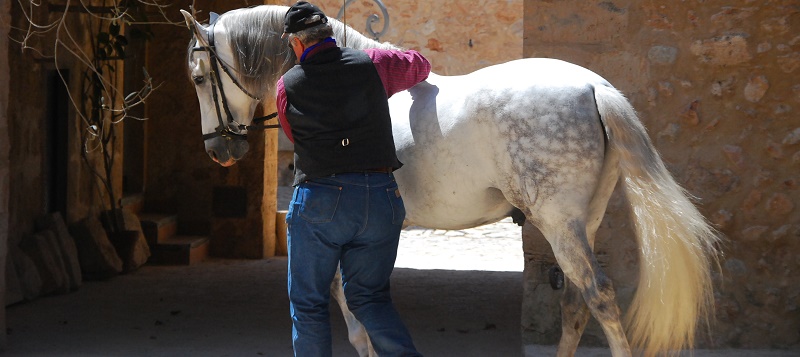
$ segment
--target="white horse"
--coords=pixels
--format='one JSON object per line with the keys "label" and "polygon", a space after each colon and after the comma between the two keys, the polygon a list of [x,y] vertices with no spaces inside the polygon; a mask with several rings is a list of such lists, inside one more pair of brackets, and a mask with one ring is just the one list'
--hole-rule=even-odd
{"label": "white horse", "polygon": [[[631,356],[631,346],[647,354],[670,353],[693,346],[698,320],[709,317],[713,302],[711,270],[717,258],[718,236],[666,169],[630,103],[602,77],[580,66],[553,59],[523,59],[485,68],[464,76],[440,76],[432,73],[426,81],[389,99],[397,156],[406,165],[395,174],[407,207],[407,224],[442,229],[459,229],[492,223],[519,211],[545,235],[568,282],[562,301],[562,334],[558,349],[559,356],[573,355],[590,314],[601,323],[613,356]],[[204,27],[184,11],[188,26],[194,31],[187,58],[189,72],[195,84],[200,105],[205,146],[212,159],[227,167],[239,160],[247,149],[245,136],[259,98],[274,97],[274,83],[296,60],[281,37],[286,6],[260,6],[228,12]],[[632,209],[641,256],[638,288],[623,328],[611,281],[601,269],[593,253],[594,238],[617,180],[621,179]],[[337,38],[354,48],[395,48],[390,44],[373,41],[330,18]],[[362,356],[370,353],[367,336],[350,315],[351,341]],[[348,313],[337,283],[331,286],[344,312]]]}

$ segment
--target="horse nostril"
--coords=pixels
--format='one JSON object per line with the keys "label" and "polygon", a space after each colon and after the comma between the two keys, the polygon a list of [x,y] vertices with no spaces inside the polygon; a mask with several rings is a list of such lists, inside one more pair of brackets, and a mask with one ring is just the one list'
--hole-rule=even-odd
{"label": "horse nostril", "polygon": [[211,150],[210,151],[209,149],[208,154],[213,160],[217,160],[216,154],[215,151]]}

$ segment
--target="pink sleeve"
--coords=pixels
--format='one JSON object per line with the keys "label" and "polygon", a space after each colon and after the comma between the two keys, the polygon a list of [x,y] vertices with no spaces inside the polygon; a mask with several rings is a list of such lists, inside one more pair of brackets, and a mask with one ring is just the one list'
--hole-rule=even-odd
{"label": "pink sleeve", "polygon": [[278,81],[276,85],[277,98],[276,99],[276,105],[278,116],[279,122],[283,131],[289,140],[294,143],[290,125],[286,117],[285,112],[288,103],[283,80],[282,76]]}
{"label": "pink sleeve", "polygon": [[387,98],[398,92],[406,90],[427,78],[431,70],[431,66],[428,60],[418,52],[414,50],[401,51],[397,50],[368,49],[364,51],[369,55],[373,62],[383,83],[387,94]]}

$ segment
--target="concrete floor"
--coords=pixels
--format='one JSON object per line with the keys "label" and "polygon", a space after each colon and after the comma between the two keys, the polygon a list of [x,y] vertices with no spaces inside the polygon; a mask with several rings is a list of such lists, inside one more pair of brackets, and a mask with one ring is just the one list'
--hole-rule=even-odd
{"label": "concrete floor", "polygon": [[[7,308],[9,349],[3,354],[10,356],[286,356],[292,355],[286,286],[286,257],[263,260],[213,260],[189,267],[145,266],[133,273],[101,282],[86,282],[79,290],[67,295],[47,297]],[[463,231],[438,231],[410,228],[404,231],[392,284],[394,301],[410,330],[418,349],[426,356],[482,357],[491,356],[555,356],[554,346],[521,346],[520,332],[521,280],[522,257],[518,229],[508,220],[496,224]],[[337,307],[331,308],[334,356],[355,356],[355,351],[348,343],[344,324]],[[714,351],[695,351],[698,357],[730,357],[753,356],[776,357],[800,356],[800,351],[760,350],[718,350]],[[579,349],[577,357],[611,356],[605,348]],[[492,237],[481,241],[477,236]]]}

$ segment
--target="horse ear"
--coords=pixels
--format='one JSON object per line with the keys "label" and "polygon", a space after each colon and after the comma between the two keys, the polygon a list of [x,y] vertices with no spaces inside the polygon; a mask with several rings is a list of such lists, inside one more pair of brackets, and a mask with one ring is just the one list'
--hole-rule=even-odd
{"label": "horse ear", "polygon": [[181,9],[180,12],[184,16],[187,26],[193,33],[195,37],[199,40],[201,39],[204,40],[207,38],[207,28],[202,25],[194,19],[194,18],[190,13],[186,11]]}

